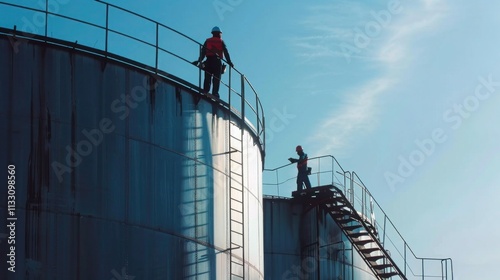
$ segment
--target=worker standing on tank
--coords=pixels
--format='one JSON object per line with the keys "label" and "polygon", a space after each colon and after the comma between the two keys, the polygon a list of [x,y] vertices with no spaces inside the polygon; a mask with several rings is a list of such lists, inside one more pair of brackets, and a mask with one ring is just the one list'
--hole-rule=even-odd
{"label": "worker standing on tank", "polygon": [[219,27],[215,26],[211,32],[213,36],[207,39],[201,49],[200,54],[198,61],[198,65],[202,65],[202,61],[205,57],[207,58],[205,62],[203,62],[205,74],[204,81],[203,89],[205,93],[209,92],[211,84],[213,84],[212,90],[212,94],[217,97],[219,97],[219,90],[221,75],[223,71],[221,59],[225,59],[232,68],[234,66],[232,62],[225,43],[221,38],[222,32]]}
{"label": "worker standing on tank", "polygon": [[297,191],[303,190],[302,189],[303,184],[305,184],[307,189],[311,189],[311,184],[308,177],[310,170],[307,165],[308,158],[307,154],[304,153],[303,149],[299,144],[296,148],[296,151],[299,156],[299,158],[298,159],[292,158],[287,159],[292,163],[297,163],[298,174],[297,177]]}

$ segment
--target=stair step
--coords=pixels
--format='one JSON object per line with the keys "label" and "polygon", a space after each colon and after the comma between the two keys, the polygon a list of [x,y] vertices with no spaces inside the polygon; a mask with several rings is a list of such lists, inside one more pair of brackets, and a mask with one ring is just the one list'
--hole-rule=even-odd
{"label": "stair step", "polygon": [[[345,219],[350,218],[345,216],[349,216],[349,214],[341,213],[330,213],[330,215],[335,221],[340,220],[341,220]],[[345,225],[343,226],[348,226],[348,222],[347,224],[343,223],[338,223],[339,226]]]}
{"label": "stair step", "polygon": [[341,224],[345,224],[356,221],[357,220],[355,220],[351,218],[341,219],[346,215],[342,215],[340,218],[340,219],[337,220],[337,223]]}
{"label": "stair step", "polygon": [[342,219],[348,214],[331,214],[331,215],[335,220]]}
{"label": "stair step", "polygon": [[351,213],[351,212],[347,210],[343,209],[342,210],[336,209],[328,209],[327,207],[328,212],[329,210],[331,214],[336,214],[349,215],[350,217]]}
{"label": "stair step", "polygon": [[347,206],[347,203],[343,202],[345,201],[340,200],[337,198],[332,198],[332,201],[337,205],[342,205]]}
{"label": "stair step", "polygon": [[371,253],[376,251],[380,251],[380,249],[375,247],[373,248],[364,248],[360,249],[361,253],[366,254],[371,254]]}
{"label": "stair step", "polygon": [[330,210],[330,213],[333,214],[337,214],[351,216],[351,212],[346,210],[332,210],[334,209]]}
{"label": "stair step", "polygon": [[398,275],[400,274],[394,271],[392,272],[390,272],[378,274],[379,277],[387,279],[397,275]]}
{"label": "stair step", "polygon": [[347,232],[348,231],[350,231],[361,228],[363,226],[361,225],[355,225],[351,226],[345,226],[341,228],[343,229]]}
{"label": "stair step", "polygon": [[388,264],[378,264],[372,265],[373,268],[377,270],[382,270],[386,268],[393,267],[393,265],[391,264],[386,263]]}
{"label": "stair step", "polygon": [[364,232],[365,231],[361,232],[346,232],[347,234],[353,238],[357,238],[363,236],[367,236],[369,235],[368,232]]}
{"label": "stair step", "polygon": [[365,258],[369,261],[370,261],[374,262],[383,258],[384,258],[386,257],[382,255],[379,255],[375,256],[368,256]]}
{"label": "stair step", "polygon": [[326,206],[332,207],[339,206],[345,207],[347,205],[345,204],[340,202],[331,197],[329,197],[328,201],[329,202],[325,203],[325,207]]}
{"label": "stair step", "polygon": [[374,242],[373,240],[369,239],[365,239],[361,240],[354,240],[354,243],[357,245],[363,245]]}
{"label": "stair step", "polygon": [[337,196],[336,198],[335,196],[335,200],[344,204],[347,204],[348,201],[342,197],[341,196]]}
{"label": "stair step", "polygon": [[327,209],[337,211],[350,209],[345,205],[329,205],[331,206],[327,206]]}
{"label": "stair step", "polygon": [[345,207],[348,205],[346,204],[341,202],[330,196],[328,199],[328,202],[324,204],[327,206],[333,207],[334,206],[341,206]]}

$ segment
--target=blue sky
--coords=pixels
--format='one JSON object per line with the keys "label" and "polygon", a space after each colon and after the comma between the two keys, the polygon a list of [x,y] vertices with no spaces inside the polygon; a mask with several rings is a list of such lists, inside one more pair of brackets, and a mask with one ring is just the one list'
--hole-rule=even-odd
{"label": "blue sky", "polygon": [[[292,1],[272,3],[242,0],[193,1],[143,1],[109,1],[183,32],[201,42],[210,35],[211,28],[215,25],[220,27],[236,68],[246,75],[260,94],[268,122],[267,169],[287,164],[286,158],[295,155],[295,145],[301,144],[310,157],[329,154],[335,156],[345,169],[357,172],[418,256],[453,257],[456,279],[496,279],[500,258],[493,249],[500,234],[500,227],[496,221],[500,214],[498,203],[500,196],[500,162],[499,149],[500,127],[497,123],[500,118],[500,32],[500,2],[482,0],[358,1]],[[63,13],[103,24],[103,6],[91,1],[60,0],[51,2]],[[68,27],[52,30],[73,40],[86,41],[91,45],[102,46],[104,41],[95,38],[93,31],[75,32]],[[146,34],[151,38],[150,27],[142,22],[133,24],[116,14],[117,24],[136,34]],[[295,189],[291,180],[291,186],[280,189],[282,195]],[[150,55],[135,51],[139,58],[150,59]],[[33,1],[18,1],[35,7]],[[196,60],[197,52],[193,50],[192,58]],[[264,193],[275,193],[270,188]]]}

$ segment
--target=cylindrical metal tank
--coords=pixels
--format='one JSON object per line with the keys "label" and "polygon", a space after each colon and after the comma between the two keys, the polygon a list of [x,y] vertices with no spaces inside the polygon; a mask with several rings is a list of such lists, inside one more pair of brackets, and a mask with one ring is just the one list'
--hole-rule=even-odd
{"label": "cylindrical metal tank", "polygon": [[[226,108],[179,84],[157,77],[128,65],[109,61],[102,57],[70,49],[28,40],[13,48],[10,36],[0,36],[0,62],[0,166],[4,175],[9,165],[15,166],[15,272],[9,272],[4,257],[9,249],[6,239],[0,239],[0,279],[230,279],[230,273],[243,274],[245,279],[263,279],[262,147],[255,143],[255,133]],[[0,189],[0,221],[7,221],[7,187]],[[241,188],[242,206],[239,213],[232,205],[235,184]],[[242,149],[234,150],[229,141],[236,130]],[[235,183],[234,173],[241,174]]]}
{"label": "cylindrical metal tank", "polygon": [[328,213],[318,207],[309,210],[304,204],[293,199],[269,196],[264,198],[264,231],[265,279],[289,279],[331,279],[354,280],[372,280],[377,279]]}

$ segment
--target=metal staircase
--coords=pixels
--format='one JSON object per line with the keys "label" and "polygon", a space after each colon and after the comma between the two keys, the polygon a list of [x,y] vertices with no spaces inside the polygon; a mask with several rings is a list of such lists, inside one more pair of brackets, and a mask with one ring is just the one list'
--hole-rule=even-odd
{"label": "metal staircase", "polygon": [[230,256],[230,279],[244,279],[245,274],[244,257],[244,198],[243,175],[243,129],[237,126],[241,120],[232,118],[229,125],[229,150],[230,192],[229,196],[230,218],[230,224],[229,228],[231,253]]}
{"label": "metal staircase", "polygon": [[293,192],[293,196],[300,200],[306,205],[306,212],[309,210],[318,206],[326,211],[338,225],[350,242],[378,279],[389,279],[392,277],[399,277],[398,279],[408,280],[405,275],[392,259],[388,252],[384,248],[379,239],[376,229],[368,220],[355,210],[353,206],[345,196],[340,189],[332,185],[327,185],[297,192]]}
{"label": "metal staircase", "polygon": [[[357,252],[378,279],[417,279],[421,280],[432,279],[453,280],[453,263],[451,258],[419,257],[415,254],[391,220],[356,173],[344,170],[335,158],[330,155],[309,158],[308,164],[314,171],[310,176],[313,185],[320,186],[292,193],[293,200],[302,205],[304,214],[313,209],[324,211],[329,214],[352,245],[352,250]],[[265,169],[266,172],[272,172],[270,178],[277,180],[262,183],[268,187],[275,187],[278,194],[281,185],[289,187],[289,182],[295,179],[295,166],[291,163],[272,169]],[[321,246],[318,238],[316,245],[318,251]],[[285,172],[289,168],[294,172]],[[333,244],[327,243],[322,246],[328,246]]]}

